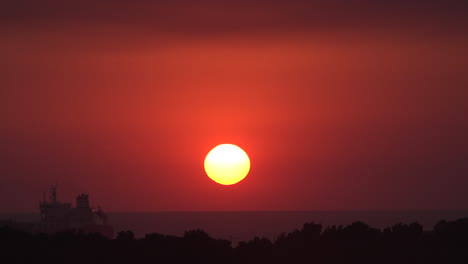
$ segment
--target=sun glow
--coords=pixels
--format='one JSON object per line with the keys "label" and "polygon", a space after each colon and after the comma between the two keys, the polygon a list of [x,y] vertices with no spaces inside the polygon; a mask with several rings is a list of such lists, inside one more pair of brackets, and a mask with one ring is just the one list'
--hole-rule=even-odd
{"label": "sun glow", "polygon": [[223,185],[232,185],[244,179],[247,175],[250,169],[250,160],[246,152],[236,145],[230,144],[221,144],[212,149],[207,155],[204,162],[204,167],[207,174],[213,181]]}

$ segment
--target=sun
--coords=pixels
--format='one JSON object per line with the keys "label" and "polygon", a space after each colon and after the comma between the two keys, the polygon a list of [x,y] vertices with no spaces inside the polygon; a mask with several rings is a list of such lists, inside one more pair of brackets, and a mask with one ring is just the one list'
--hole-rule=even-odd
{"label": "sun", "polygon": [[237,183],[246,177],[250,169],[250,160],[246,152],[238,146],[231,144],[221,144],[212,149],[207,155],[204,162],[204,167],[207,174],[213,181],[223,185],[231,185]]}

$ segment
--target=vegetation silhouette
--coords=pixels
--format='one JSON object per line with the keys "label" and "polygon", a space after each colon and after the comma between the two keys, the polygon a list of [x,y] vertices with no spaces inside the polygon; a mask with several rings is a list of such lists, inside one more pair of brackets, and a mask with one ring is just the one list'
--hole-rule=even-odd
{"label": "vegetation silhouette", "polygon": [[266,238],[256,237],[248,241],[241,242],[236,246],[232,246],[230,241],[213,238],[203,230],[199,229],[186,231],[182,237],[151,233],[142,238],[136,239],[132,231],[120,231],[113,240],[96,233],[86,233],[79,230],[70,230],[53,234],[34,234],[15,229],[9,225],[0,226],[0,263],[168,263],[372,263],[468,263],[468,218],[453,221],[439,221],[431,231],[424,231],[421,225],[417,223],[405,224],[399,223],[381,230],[370,226],[362,222],[355,222],[346,226],[330,226],[325,228],[321,225],[312,222],[304,224],[302,228],[288,233],[283,233],[273,241]]}

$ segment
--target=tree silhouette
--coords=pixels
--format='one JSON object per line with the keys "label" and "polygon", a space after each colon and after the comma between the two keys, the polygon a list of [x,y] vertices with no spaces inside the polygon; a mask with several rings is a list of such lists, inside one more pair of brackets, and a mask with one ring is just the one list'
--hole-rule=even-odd
{"label": "tree silhouette", "polygon": [[461,219],[454,221],[439,221],[431,231],[424,231],[419,223],[399,223],[381,230],[372,227],[362,222],[355,222],[346,226],[331,226],[324,228],[320,225],[312,222],[304,224],[302,228],[287,233],[283,233],[273,242],[266,238],[256,237],[251,240],[241,242],[234,248],[230,241],[212,238],[208,233],[200,229],[186,231],[182,237],[151,233],[142,238],[137,239],[131,230],[120,231],[113,240],[96,233],[88,233],[78,230],[69,230],[53,234],[40,234],[27,232],[16,229],[11,225],[0,226],[0,260],[4,263],[32,263],[36,262],[59,263],[219,263],[302,263],[306,262],[327,263],[468,263],[468,219]]}

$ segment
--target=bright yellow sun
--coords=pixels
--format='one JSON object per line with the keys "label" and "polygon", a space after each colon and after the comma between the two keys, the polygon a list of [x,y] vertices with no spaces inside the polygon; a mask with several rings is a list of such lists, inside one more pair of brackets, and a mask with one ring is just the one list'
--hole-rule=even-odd
{"label": "bright yellow sun", "polygon": [[231,185],[237,183],[246,177],[250,169],[250,160],[246,152],[236,145],[230,144],[221,144],[212,149],[207,155],[204,162],[204,167],[207,174],[213,181],[223,185]]}

